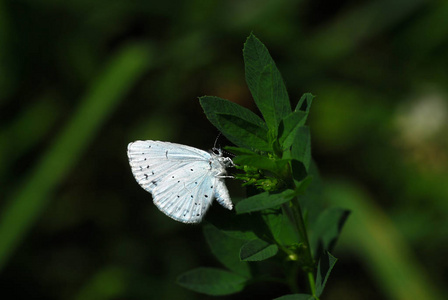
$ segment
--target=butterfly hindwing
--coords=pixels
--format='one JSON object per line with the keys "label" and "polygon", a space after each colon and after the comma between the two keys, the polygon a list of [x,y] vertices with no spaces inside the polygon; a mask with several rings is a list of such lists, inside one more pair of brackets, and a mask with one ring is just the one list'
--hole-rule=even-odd
{"label": "butterfly hindwing", "polygon": [[[197,223],[201,221],[205,213],[208,209],[212,201],[214,191],[211,182],[213,178],[206,173],[189,174],[189,177],[183,178],[179,173],[183,170],[178,170],[178,172],[172,173],[180,179],[174,183],[170,182],[166,185],[163,183],[155,188],[153,192],[153,197],[155,205],[164,213],[176,220],[187,223]],[[189,169],[186,170],[188,173]]]}

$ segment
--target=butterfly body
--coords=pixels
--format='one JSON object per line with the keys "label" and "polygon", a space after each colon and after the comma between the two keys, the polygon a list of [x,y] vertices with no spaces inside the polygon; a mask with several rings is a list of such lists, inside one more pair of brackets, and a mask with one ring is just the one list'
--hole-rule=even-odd
{"label": "butterfly body", "polygon": [[226,177],[226,168],[233,165],[232,159],[222,156],[221,151],[217,154],[204,151],[193,147],[167,142],[149,140],[132,142],[128,146],[128,156],[133,175],[137,181],[144,189],[152,194],[154,204],[164,213],[175,220],[186,223],[199,223],[210,206],[215,198],[221,205],[230,210],[234,208],[224,181]]}

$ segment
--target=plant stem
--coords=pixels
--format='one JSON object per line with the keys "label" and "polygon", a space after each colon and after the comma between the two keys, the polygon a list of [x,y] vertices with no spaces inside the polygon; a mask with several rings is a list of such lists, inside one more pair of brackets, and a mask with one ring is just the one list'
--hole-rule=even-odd
{"label": "plant stem", "polygon": [[311,292],[314,297],[314,298],[318,300],[319,299],[316,295],[315,283],[314,276],[313,272],[308,272],[307,276],[308,278],[309,285]]}
{"label": "plant stem", "polygon": [[294,266],[292,266],[290,271],[290,275],[288,279],[288,282],[291,292],[295,294],[300,292],[297,282],[298,280],[298,268],[297,268]]}
{"label": "plant stem", "polygon": [[292,201],[293,205],[293,210],[296,223],[298,229],[301,235],[302,240],[305,245],[307,252],[307,265],[312,268],[313,272],[314,270],[314,261],[313,256],[311,250],[309,239],[306,226],[301,209],[299,202],[297,198],[296,198]]}
{"label": "plant stem", "polygon": [[[301,269],[307,274],[309,289],[314,298],[318,300],[316,293],[315,283],[314,276],[316,267],[314,261],[306,225],[298,198],[294,197],[289,204],[286,203],[282,205],[284,211],[294,227],[298,235],[299,241],[303,244],[303,248],[305,248],[305,256],[304,260],[300,260],[298,264]],[[291,275],[289,279],[290,285],[292,291],[297,288],[297,283],[298,267],[289,275]],[[290,168],[287,171],[287,173],[291,179],[289,185],[293,190],[297,190],[295,183],[292,179],[292,172]]]}

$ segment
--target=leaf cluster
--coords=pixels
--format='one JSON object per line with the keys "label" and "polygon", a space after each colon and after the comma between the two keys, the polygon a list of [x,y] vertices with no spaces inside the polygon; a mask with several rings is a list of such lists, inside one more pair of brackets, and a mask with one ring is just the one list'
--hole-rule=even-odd
{"label": "leaf cluster", "polygon": [[[226,295],[242,291],[246,285],[262,280],[281,282],[287,285],[294,294],[285,296],[278,299],[319,299],[336,259],[329,252],[337,239],[348,212],[342,209],[316,210],[316,200],[311,195],[319,190],[317,171],[311,159],[311,140],[309,127],[305,125],[314,97],[310,92],[303,95],[293,110],[282,77],[266,47],[252,33],[246,41],[243,51],[247,84],[254,100],[261,113],[262,118],[251,111],[227,100],[211,96],[200,97],[200,103],[207,117],[235,146],[225,148],[236,155],[234,162],[240,172],[234,176],[243,181],[243,185],[247,186],[248,197],[236,203],[236,215],[223,219],[216,219],[204,225],[204,234],[213,254],[227,269],[199,268],[179,276],[178,283],[187,288],[210,295]],[[308,279],[307,288],[303,288],[298,279],[299,271]],[[284,275],[279,277],[271,276],[268,271],[273,268],[279,268]],[[267,261],[275,266],[266,267]],[[310,185],[316,187],[311,191]]]}

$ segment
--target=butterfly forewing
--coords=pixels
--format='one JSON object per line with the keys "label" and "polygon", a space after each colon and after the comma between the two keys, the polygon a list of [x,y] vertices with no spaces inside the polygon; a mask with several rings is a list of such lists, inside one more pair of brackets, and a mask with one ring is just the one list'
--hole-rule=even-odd
{"label": "butterfly forewing", "polygon": [[153,141],[137,141],[128,145],[128,155],[132,171],[138,183],[146,190],[152,193],[155,205],[163,212],[172,218],[185,223],[197,223],[201,221],[215,196],[221,204],[228,209],[232,209],[232,204],[222,178],[216,176],[225,173],[225,168],[221,163],[217,163],[217,158],[202,150],[187,146],[167,142]]}

